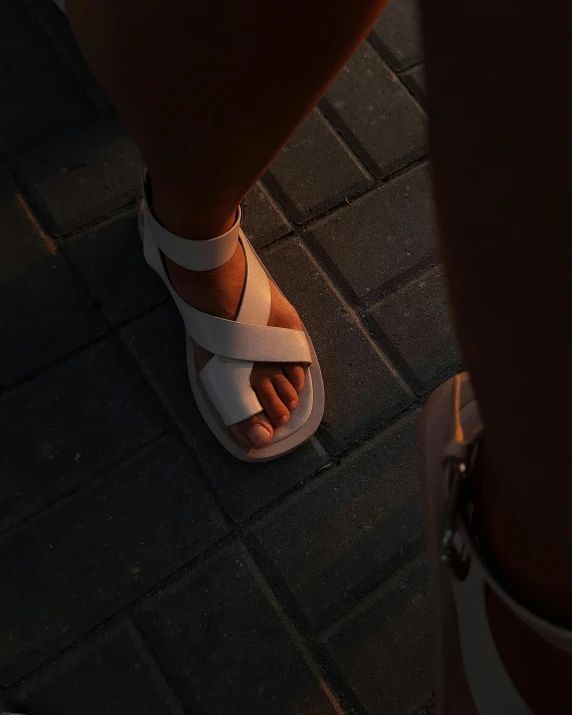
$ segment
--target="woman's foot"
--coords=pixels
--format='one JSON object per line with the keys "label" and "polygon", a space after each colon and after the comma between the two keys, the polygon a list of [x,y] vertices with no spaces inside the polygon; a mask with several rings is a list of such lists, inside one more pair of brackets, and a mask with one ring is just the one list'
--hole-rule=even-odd
{"label": "woman's foot", "polygon": [[[270,441],[273,435],[273,429],[285,424],[298,403],[298,396],[304,385],[304,369],[299,365],[288,363],[256,363],[251,373],[251,385],[263,407],[264,411],[228,428],[236,439],[247,446],[261,448]],[[186,303],[203,312],[231,320],[235,319],[239,307],[245,280],[245,255],[240,243],[232,259],[215,270],[197,272],[183,268],[164,255],[171,282],[177,293]],[[300,330],[304,329],[296,310],[270,281],[272,302],[268,326]],[[212,355],[196,344],[195,351],[199,370],[204,367]]]}

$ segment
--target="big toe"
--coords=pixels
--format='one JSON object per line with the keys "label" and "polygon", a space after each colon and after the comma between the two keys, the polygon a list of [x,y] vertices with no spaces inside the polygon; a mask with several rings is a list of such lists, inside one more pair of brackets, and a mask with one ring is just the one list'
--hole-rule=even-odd
{"label": "big toe", "polygon": [[273,435],[273,429],[269,419],[263,411],[239,423],[230,426],[230,430],[235,439],[249,447],[260,448],[269,443]]}

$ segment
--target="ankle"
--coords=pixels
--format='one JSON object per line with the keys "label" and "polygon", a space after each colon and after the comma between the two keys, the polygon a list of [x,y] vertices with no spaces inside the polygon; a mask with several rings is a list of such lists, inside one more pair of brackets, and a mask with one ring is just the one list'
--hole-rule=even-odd
{"label": "ankle", "polygon": [[152,196],[152,210],[158,221],[168,230],[176,235],[194,240],[208,240],[226,233],[234,224],[240,200],[234,199],[229,199],[216,203],[210,203],[189,198],[189,194],[182,195],[169,189],[154,181]]}
{"label": "ankle", "polygon": [[572,621],[572,529],[557,526],[563,523],[557,517],[564,505],[555,503],[551,512],[540,509],[531,490],[528,499],[514,499],[514,488],[526,489],[526,484],[515,485],[514,475],[503,475],[496,470],[484,441],[475,468],[475,514],[479,515],[476,528],[483,546],[507,588],[524,605],[549,620],[566,625]]}
{"label": "ankle", "polygon": [[203,312],[214,313],[219,317],[229,320],[235,320],[237,308],[243,290],[245,271],[245,256],[240,244],[231,259],[221,267],[208,271],[191,271],[176,264],[169,258],[165,258],[168,272],[171,282],[178,294],[184,301]]}

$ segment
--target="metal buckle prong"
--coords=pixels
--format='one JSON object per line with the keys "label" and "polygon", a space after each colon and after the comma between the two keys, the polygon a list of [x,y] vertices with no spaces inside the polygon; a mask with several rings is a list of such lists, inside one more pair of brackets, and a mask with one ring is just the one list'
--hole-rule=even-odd
{"label": "metal buckle prong", "polygon": [[462,485],[468,473],[468,469],[466,461],[448,458],[445,463],[449,468],[449,492],[444,512],[440,558],[451,570],[457,580],[464,581],[468,574],[470,566],[470,559],[462,545],[458,546],[455,539],[459,533],[458,526]]}

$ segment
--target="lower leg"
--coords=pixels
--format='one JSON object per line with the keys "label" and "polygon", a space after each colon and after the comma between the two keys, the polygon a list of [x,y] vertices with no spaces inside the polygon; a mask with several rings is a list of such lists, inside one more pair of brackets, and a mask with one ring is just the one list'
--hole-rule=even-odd
{"label": "lower leg", "polygon": [[[569,517],[572,492],[568,454],[572,425],[570,372],[572,287],[570,280],[572,219],[568,207],[569,179],[566,167],[572,157],[570,101],[561,88],[570,85],[572,60],[569,40],[572,12],[566,3],[532,4],[529,9],[516,0],[489,5],[441,0],[425,0],[424,12],[434,168],[443,253],[459,338],[483,414],[486,436],[477,467],[477,514],[481,514],[479,533],[508,588],[533,610],[565,626],[572,623],[572,531]],[[489,615],[500,652],[508,658],[509,672],[535,713],[562,712],[564,693],[572,672],[572,660],[531,633],[496,598],[490,598]]]}
{"label": "lower leg", "polygon": [[[504,568],[539,607],[561,617],[572,616],[572,532],[569,515],[572,493],[569,460],[569,443],[572,432],[572,383],[570,379],[572,284],[570,280],[572,219],[567,201],[570,183],[567,167],[572,159],[571,104],[563,88],[572,80],[572,52],[567,31],[572,24],[572,10],[564,3],[536,4],[527,11],[518,0],[505,0],[500,7],[434,0],[425,2],[427,65],[432,116],[434,163],[443,252],[461,346],[476,389],[486,428],[485,471],[495,493],[486,516],[511,526],[497,554]],[[532,41],[543,47],[531,59],[529,48]]]}
{"label": "lower leg", "polygon": [[[349,6],[342,0],[297,0],[281,5],[263,0],[222,0],[216,4],[209,0],[124,0],[102,3],[97,0],[67,0],[68,12],[78,43],[89,65],[116,107],[137,144],[153,181],[153,212],[170,232],[192,239],[208,239],[226,232],[233,224],[240,201],[315,104],[367,32],[387,0],[356,0]],[[265,411],[230,427],[233,437],[249,446],[262,447],[272,438],[274,428],[286,423],[304,385],[304,370],[295,364],[255,364],[249,381]],[[165,258],[171,283],[181,298],[195,308],[220,317],[234,319],[240,302],[245,278],[245,256],[239,248],[229,262],[212,272],[193,273]],[[302,326],[296,311],[271,283],[270,326],[300,330]],[[196,346],[196,361],[200,370],[210,358],[210,354]]]}
{"label": "lower leg", "polygon": [[124,0],[102,3],[97,0],[68,0],[68,12],[77,41],[90,67],[113,102],[134,139],[153,178],[154,210],[161,221],[174,233],[199,239],[219,235],[233,223],[236,207],[304,117],[308,114],[372,25],[387,0],[357,0],[349,5],[342,0],[294,0],[283,5],[261,0],[211,2],[207,0]]}

